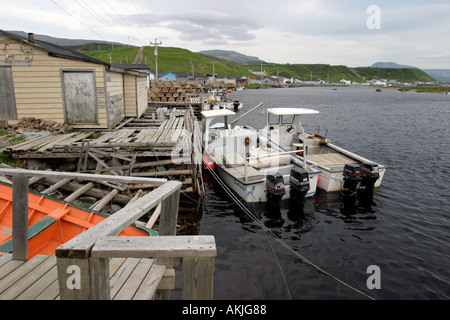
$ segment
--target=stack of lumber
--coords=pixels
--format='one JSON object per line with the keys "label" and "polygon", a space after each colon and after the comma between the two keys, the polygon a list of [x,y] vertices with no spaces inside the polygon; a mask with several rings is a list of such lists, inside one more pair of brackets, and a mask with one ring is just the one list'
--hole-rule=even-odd
{"label": "stack of lumber", "polygon": [[190,103],[199,101],[202,90],[202,86],[195,82],[159,81],[161,82],[152,81],[149,89],[148,90],[148,101],[152,103]]}

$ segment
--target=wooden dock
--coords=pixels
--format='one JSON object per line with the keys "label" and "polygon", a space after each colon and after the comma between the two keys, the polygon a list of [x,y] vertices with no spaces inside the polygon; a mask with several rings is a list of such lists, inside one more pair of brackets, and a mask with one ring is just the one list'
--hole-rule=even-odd
{"label": "wooden dock", "polygon": [[[58,280],[57,263],[56,256],[50,256],[38,255],[28,261],[12,260],[12,254],[7,254],[0,257],[0,300],[60,300]],[[161,280],[165,273],[165,267],[156,264],[154,259],[118,258],[112,258],[109,262],[109,276],[112,300],[150,300],[154,298],[157,289],[169,289],[163,283],[160,287]]]}
{"label": "wooden dock", "polygon": [[[152,299],[156,296],[162,299],[168,299],[175,283],[175,273],[173,265],[173,258],[182,258],[182,299],[212,299],[213,293],[214,265],[216,248],[214,236],[176,236],[176,228],[178,213],[181,183],[177,181],[156,181],[160,186],[117,212],[56,248],[54,256],[37,255],[28,261],[28,181],[34,177],[42,177],[50,173],[43,171],[2,168],[0,173],[12,177],[13,185],[12,196],[13,200],[12,253],[0,256],[0,299],[9,300],[16,299],[107,300]],[[160,206],[160,219],[159,236],[132,237],[116,235],[157,206]],[[143,178],[66,173],[57,173],[64,178],[75,178],[83,180],[103,180],[109,182],[125,181],[138,183]]]}
{"label": "wooden dock", "polygon": [[[4,148],[2,151],[14,159],[19,159],[26,163],[32,160],[34,167],[38,162],[40,170],[65,171],[83,173],[162,178],[182,182],[182,192],[192,198],[196,198],[202,195],[203,187],[201,160],[194,159],[196,150],[202,151],[197,145],[201,144],[201,139],[194,129],[198,125],[192,108],[149,107],[141,118],[132,118],[125,120],[112,131],[81,131],[31,136],[22,143]],[[104,204],[108,203],[123,206],[133,199],[156,187],[149,184],[130,184],[125,188],[119,184],[105,183],[87,185],[74,181],[57,181],[52,176],[29,181],[37,184],[29,187],[48,194],[53,194],[63,199],[76,191],[79,197],[95,197]]]}

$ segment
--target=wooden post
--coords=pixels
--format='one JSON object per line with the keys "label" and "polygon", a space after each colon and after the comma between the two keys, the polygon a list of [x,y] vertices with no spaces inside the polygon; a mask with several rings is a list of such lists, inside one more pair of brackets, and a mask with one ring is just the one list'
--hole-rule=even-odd
{"label": "wooden post", "polygon": [[183,300],[213,300],[213,294],[214,266],[215,258],[211,257],[212,258],[183,258],[183,264],[182,297]]}
{"label": "wooden post", "polygon": [[159,231],[159,235],[164,236],[169,236],[176,235],[176,229],[178,214],[179,203],[180,193],[180,189],[178,189],[166,198],[167,199],[162,200],[161,207],[160,227]]}
{"label": "wooden post", "polygon": [[88,258],[65,258],[57,257],[57,268],[60,297],[61,300],[91,300],[93,297],[91,293],[91,269]]}
{"label": "wooden post", "polygon": [[13,203],[13,241],[12,245],[13,251],[13,259],[27,261],[28,259],[28,177],[24,175],[21,174],[13,176],[13,197],[12,195]]}
{"label": "wooden post", "polygon": [[[160,236],[176,236],[176,228],[178,216],[179,203],[180,193],[180,188],[165,199],[161,202],[160,224],[159,233]],[[167,269],[173,269],[173,258],[161,258],[157,259],[156,263],[161,265],[165,265]],[[163,289],[164,290],[158,290],[157,295],[159,299],[164,300],[169,300],[171,291]]]}

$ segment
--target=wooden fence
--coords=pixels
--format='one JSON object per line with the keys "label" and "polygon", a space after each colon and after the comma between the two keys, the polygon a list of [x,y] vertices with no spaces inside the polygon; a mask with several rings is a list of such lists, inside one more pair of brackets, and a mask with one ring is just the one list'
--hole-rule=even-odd
{"label": "wooden fence", "polygon": [[[183,257],[183,299],[213,299],[214,264],[216,253],[214,236],[175,236],[181,184],[180,182],[160,179],[55,172],[0,168],[0,174],[13,176],[13,260],[27,260],[28,254],[27,242],[28,230],[27,220],[28,216],[28,178],[53,175],[63,179],[68,178],[116,182],[143,183],[159,184],[159,187],[77,236],[60,246],[56,250],[60,298],[64,300],[110,299],[109,259],[115,257],[126,257],[157,258],[156,264],[165,266],[166,270],[173,269],[173,257]],[[160,228],[158,237],[120,237],[116,235],[159,204],[161,204]],[[70,285],[75,278],[77,285]]]}

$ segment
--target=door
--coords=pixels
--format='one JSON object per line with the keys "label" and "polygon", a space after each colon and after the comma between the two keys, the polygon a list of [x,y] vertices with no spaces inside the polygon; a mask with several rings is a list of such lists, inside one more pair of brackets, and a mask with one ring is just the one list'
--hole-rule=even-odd
{"label": "door", "polygon": [[96,91],[95,75],[94,71],[63,71],[63,80],[64,100],[66,123],[71,124],[98,124],[98,115]]}
{"label": "door", "polygon": [[17,120],[17,115],[15,95],[13,80],[12,75],[11,67],[0,67],[0,121],[2,125],[6,125],[8,120]]}

